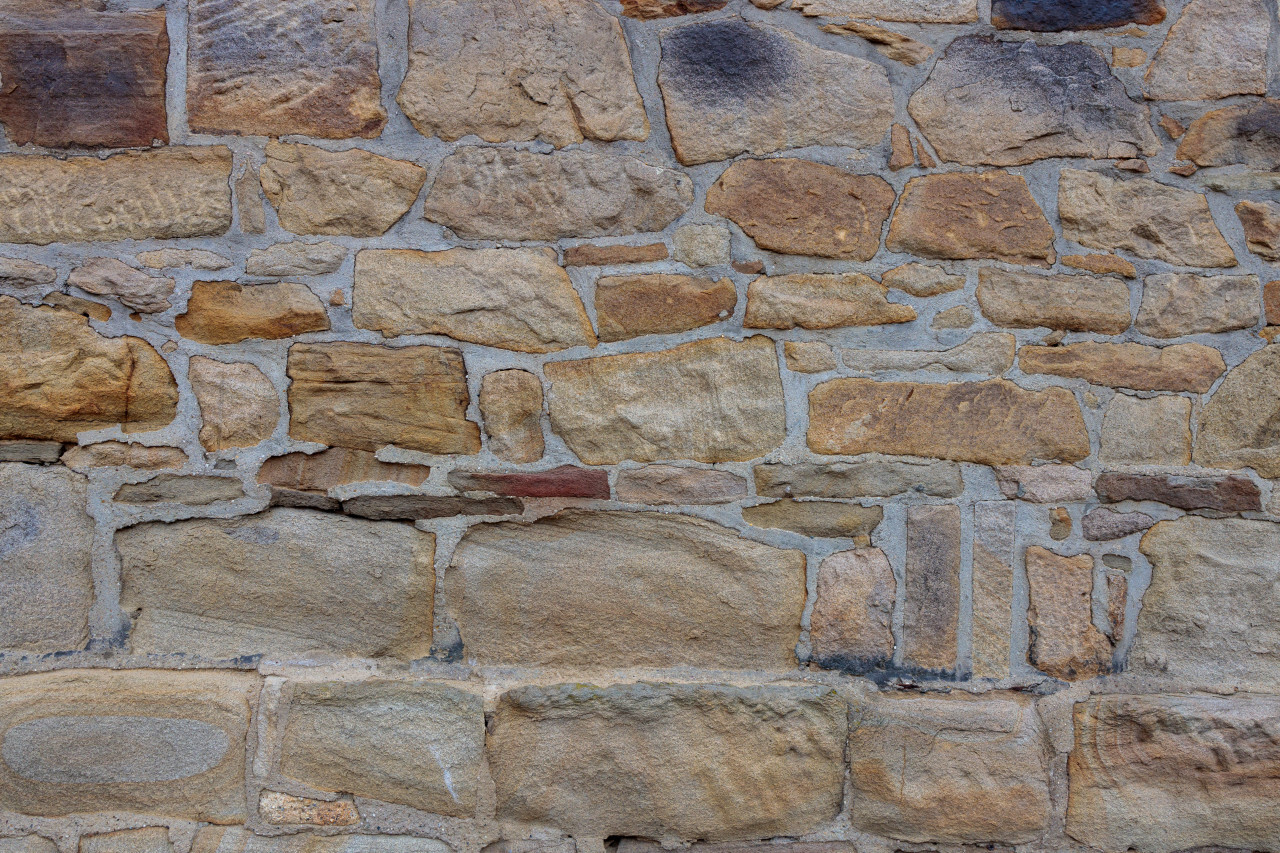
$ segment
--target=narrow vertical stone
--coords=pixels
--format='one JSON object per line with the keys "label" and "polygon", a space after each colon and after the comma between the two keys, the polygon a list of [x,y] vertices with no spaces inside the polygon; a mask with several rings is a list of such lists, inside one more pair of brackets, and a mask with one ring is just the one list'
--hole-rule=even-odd
{"label": "narrow vertical stone", "polygon": [[974,508],[972,665],[974,677],[1005,678],[1010,674],[1010,645],[1012,613],[1012,587],[1016,504],[1010,501],[977,503]]}
{"label": "narrow vertical stone", "polygon": [[907,517],[906,602],[904,624],[904,663],[909,667],[946,672],[954,671],[956,660],[960,589],[959,585],[961,520],[959,507],[952,505],[909,507]]}

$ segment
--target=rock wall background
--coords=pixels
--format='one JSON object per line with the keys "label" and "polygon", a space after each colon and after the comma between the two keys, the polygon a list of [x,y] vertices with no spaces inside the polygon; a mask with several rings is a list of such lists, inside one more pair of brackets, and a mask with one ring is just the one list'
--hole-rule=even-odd
{"label": "rock wall background", "polygon": [[609,0],[170,0],[13,0],[0,10],[0,680],[0,852],[5,853],[642,853],[692,844],[705,853],[1280,850],[1280,494],[1280,281],[1280,109],[1275,0]]}

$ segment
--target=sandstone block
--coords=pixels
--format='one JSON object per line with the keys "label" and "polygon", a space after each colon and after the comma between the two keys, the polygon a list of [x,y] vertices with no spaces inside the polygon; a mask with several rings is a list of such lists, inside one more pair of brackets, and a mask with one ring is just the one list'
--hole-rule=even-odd
{"label": "sandstone block", "polygon": [[[275,836],[257,836],[241,826],[225,828],[204,827],[197,833],[195,853],[449,853],[453,848],[442,841],[406,835],[396,836],[351,834],[323,835],[316,833],[303,833]],[[201,843],[207,843],[207,847],[201,847]]]}
{"label": "sandstone block", "polygon": [[1244,201],[1237,204],[1235,210],[1245,234],[1248,249],[1264,259],[1273,262],[1280,262],[1280,206],[1270,203],[1259,203]]}
{"label": "sandstone block", "polygon": [[608,500],[610,496],[608,471],[600,469],[587,469],[568,465],[540,472],[514,473],[451,471],[448,477],[449,485],[461,492],[488,492],[503,496],[544,498],[551,497],[570,497]]}
{"label": "sandstone block", "polygon": [[1267,130],[1280,120],[1280,99],[1264,99],[1260,101],[1209,111],[1190,125],[1177,150],[1178,159],[1189,160],[1202,167],[1224,166],[1242,164],[1259,171],[1275,171],[1280,168],[1280,138]]}
{"label": "sandstone block", "polygon": [[0,838],[0,853],[58,853],[58,848],[56,844],[48,839],[38,835],[31,834],[23,836]]}
{"label": "sandstone block", "polygon": [[876,18],[881,20],[917,23],[970,23],[978,20],[977,0],[799,0],[792,5],[807,16]]}
{"label": "sandstone block", "polygon": [[1210,509],[1222,512],[1257,511],[1261,509],[1260,492],[1252,480],[1241,476],[1201,477],[1152,474],[1148,475],[1134,474],[1107,473],[1098,476],[1095,486],[1100,497],[1111,502],[1132,501],[1156,501],[1182,509]]}
{"label": "sandstone block", "polygon": [[1266,57],[1273,13],[1263,0],[1192,0],[1184,8],[1179,18],[1170,29],[1145,76],[1145,93],[1147,98],[1157,100],[1208,100],[1238,94],[1267,94]]}
{"label": "sandstone block", "polygon": [[1280,478],[1280,424],[1277,420],[1280,404],[1277,380],[1280,375],[1280,347],[1268,346],[1252,354],[1229,373],[1200,414],[1194,458],[1197,464],[1222,468],[1252,467],[1263,477]]}
{"label": "sandstone block", "polygon": [[914,296],[921,297],[934,296],[961,289],[965,286],[965,276],[949,274],[941,267],[917,263],[907,263],[885,272],[880,281],[887,287],[902,290]]}
{"label": "sandstone block", "polygon": [[1154,25],[1162,22],[1167,15],[1161,0],[1110,0],[1098,3],[1082,3],[1070,0],[992,0],[992,24],[999,29],[1022,29],[1040,32],[1051,32],[1116,28],[1128,24]]}
{"label": "sandstone block", "polygon": [[1145,513],[1137,512],[1122,513],[1100,506],[1086,514],[1082,519],[1082,531],[1085,539],[1092,541],[1108,541],[1123,538],[1137,532],[1141,532],[1148,529],[1155,524],[1155,519]]}
{"label": "sandstone block", "polygon": [[266,225],[264,208],[261,193],[261,186],[255,166],[251,162],[234,182],[237,212],[241,232],[247,234],[261,234],[265,232]]}
{"label": "sandstone block", "polygon": [[979,333],[953,348],[941,351],[921,350],[860,350],[846,349],[842,351],[846,366],[858,373],[870,373],[882,371],[906,371],[925,370],[944,374],[948,373],[1000,375],[1013,366],[1016,342],[1013,335],[998,333]]}
{"label": "sandstone block", "polygon": [[623,15],[644,20],[651,20],[719,10],[727,4],[727,0],[624,0],[623,5]]}
{"label": "sandstone block", "polygon": [[1135,323],[1137,330],[1151,337],[1170,338],[1188,334],[1224,332],[1254,326],[1260,319],[1258,299],[1260,284],[1257,276],[1202,276],[1191,274],[1170,273],[1150,276],[1144,280],[1143,299]]}
{"label": "sandstone block", "polygon": [[1092,498],[1091,474],[1088,470],[1069,465],[1012,466],[1001,465],[994,468],[999,489],[1006,498],[1023,500],[1036,503],[1078,502]]}
{"label": "sandstone block", "polygon": [[1117,394],[1106,407],[1100,438],[1099,460],[1106,466],[1131,465],[1183,466],[1190,464],[1192,441],[1189,423],[1192,406],[1190,399],[1179,396],[1162,396],[1146,399]]}
{"label": "sandstone block", "polygon": [[503,370],[488,374],[483,378],[478,400],[490,451],[505,461],[519,463],[536,461],[542,456],[545,448],[541,425],[543,406],[543,391],[541,382],[535,375],[522,370]]}
{"label": "sandstone block", "polygon": [[1136,278],[1137,273],[1133,264],[1128,261],[1113,255],[1082,254],[1062,256],[1060,260],[1066,266],[1103,275],[1117,275],[1127,278]]}
{"label": "sandstone block", "polygon": [[274,340],[331,328],[323,303],[306,285],[290,282],[255,285],[242,285],[231,281],[211,282],[198,281],[193,284],[185,312],[175,317],[175,328],[185,337],[207,344],[229,344],[253,338]]}
{"label": "sandstone block", "polygon": [[829,344],[818,341],[785,341],[784,346],[784,356],[787,369],[794,372],[807,373],[820,373],[838,369],[837,355]]}
{"label": "sandstone block", "polygon": [[220,270],[232,266],[231,260],[215,252],[199,249],[162,249],[138,253],[137,258],[138,262],[149,268],[159,269],[188,267],[199,270]]}
{"label": "sandstone block", "polygon": [[712,470],[661,465],[648,465],[640,468],[619,470],[615,485],[617,498],[620,502],[659,505],[715,504],[735,502],[748,496],[745,479],[726,471]]}
{"label": "sandstone block", "polygon": [[421,486],[429,475],[430,467],[421,465],[389,463],[378,461],[373,453],[345,448],[332,448],[315,454],[291,453],[266,459],[259,470],[258,482],[292,490],[325,492],[340,485],[363,482],[393,482],[416,487]]}
{"label": "sandstone block", "polygon": [[785,529],[804,535],[817,537],[867,539],[883,518],[883,509],[879,507],[821,500],[796,501],[792,498],[743,508],[743,520],[752,526]]}
{"label": "sandstone block", "polygon": [[18,462],[47,465],[58,462],[62,455],[63,446],[62,442],[50,441],[0,440],[0,462]]}
{"label": "sandstone block", "polygon": [[57,270],[52,267],[16,258],[0,257],[0,284],[11,287],[20,288],[33,288],[55,284],[58,276]]}
{"label": "sandstone block", "polygon": [[800,274],[758,278],[749,284],[744,326],[748,328],[765,328],[788,329],[794,328],[821,329],[912,322],[917,316],[910,306],[889,302],[887,287],[867,276],[859,273],[837,274]]}
{"label": "sandstone block", "polygon": [[591,245],[572,246],[565,249],[563,261],[566,266],[604,266],[638,264],[668,259],[668,249],[664,243],[652,243],[640,246],[618,245],[601,246]]}
{"label": "sandstone block", "polygon": [[104,323],[110,320],[112,315],[112,309],[108,306],[92,300],[83,299],[79,297],[54,291],[48,294],[41,300],[41,304],[50,306],[89,318]]}
{"label": "sandstone block", "polygon": [[194,475],[160,474],[142,483],[124,484],[117,491],[113,500],[119,503],[132,504],[142,504],[163,502],[202,506],[221,501],[235,500],[244,496],[243,488],[240,480],[228,477]]}
{"label": "sandstone block", "polygon": [[672,334],[726,320],[733,315],[737,302],[737,291],[732,281],[726,278],[717,281],[689,276],[665,274],[602,277],[597,282],[594,301],[601,340],[608,342],[623,340],[650,334]]}
{"label": "sandstone block", "polygon": [[1280,281],[1272,281],[1264,285],[1264,293],[1263,298],[1265,318],[1266,323],[1271,326],[1280,325]]}
{"label": "sandstone block", "polygon": [[896,460],[872,458],[851,463],[809,464],[760,464],[753,469],[757,494],[763,497],[784,497],[788,496],[834,498],[888,497],[909,492],[942,497],[957,497],[964,489],[959,466],[953,463],[922,460]]}
{"label": "sandstone block", "polygon": [[273,277],[320,275],[335,272],[340,268],[346,257],[346,248],[336,243],[325,242],[311,243],[299,241],[274,244],[266,249],[250,251],[245,267],[246,275]]}
{"label": "sandstone block", "polygon": [[972,550],[972,637],[971,645],[972,673],[974,677],[1000,679],[1010,676],[1013,590],[1016,532],[1016,505],[1007,501],[978,502],[974,507],[974,538]]}
{"label": "sandstone block", "polygon": [[1130,342],[1122,343],[1083,342],[1056,347],[1038,346],[1023,347],[1018,355],[1021,371],[1031,374],[1037,373],[1084,379],[1091,384],[1147,391],[1192,391],[1205,394],[1227,369],[1219,350],[1200,344],[1179,344],[1163,347],[1153,347]]}
{"label": "sandstone block", "polygon": [[731,234],[727,227],[720,225],[706,225],[692,224],[678,227],[673,236],[676,259],[690,267],[700,267],[727,264],[731,262]]}
{"label": "sandstone block", "polygon": [[894,645],[891,627],[897,585],[891,567],[884,553],[877,548],[862,548],[833,554],[822,561],[817,573],[817,595],[811,616],[810,629],[813,662],[824,669],[839,669],[857,674],[887,668],[893,655]]}
{"label": "sandstone block", "polygon": [[153,470],[182,468],[189,460],[185,452],[175,447],[153,447],[112,441],[81,447],[72,447],[63,454],[61,462],[67,467],[83,473],[95,467],[127,467]]}
{"label": "sandstone block", "polygon": [[995,324],[1011,328],[1031,328],[1042,327],[1072,331],[1089,331],[1115,335],[1124,332],[1131,323],[1129,287],[1119,278],[1082,275],[1042,275],[985,268],[980,270],[977,298],[983,314]]}
{"label": "sandstone block", "polygon": [[294,796],[274,791],[263,790],[259,795],[258,812],[266,822],[279,825],[351,826],[360,823],[360,816],[354,803],[347,800],[328,801]]}
{"label": "sandstone block", "polygon": [[226,363],[201,356],[193,356],[189,363],[188,373],[201,415],[200,441],[207,451],[216,451],[231,448],[252,447],[271,437],[279,420],[280,403],[278,393],[268,378],[254,365],[247,363]]}
{"label": "sandstone block", "polygon": [[1031,635],[1029,657],[1032,664],[1053,677],[1067,681],[1087,679],[1111,672],[1112,644],[1092,622],[1093,558],[1087,554],[1073,557],[1062,556],[1037,546],[1026,549],[1025,559],[1030,599],[1028,613]]}
{"label": "sandstone block", "polygon": [[[873,45],[880,54],[892,60],[911,66],[917,65],[930,59],[934,52],[931,47],[904,34],[862,22],[850,20],[842,24],[829,24],[821,26],[822,32],[859,37]],[[909,132],[901,125],[895,124],[892,132],[893,156],[890,161],[890,168],[895,171],[914,164],[915,156],[911,149]]]}
{"label": "sandstone block", "polygon": [[112,258],[95,258],[70,273],[66,284],[92,294],[115,298],[122,304],[139,312],[148,313],[160,312],[172,307],[169,298],[175,290],[175,279],[148,275]]}
{"label": "sandstone block", "polygon": [[912,505],[907,510],[907,554],[905,572],[906,604],[904,610],[904,663],[908,666],[941,673],[954,672],[957,662],[957,638],[960,600],[961,526],[960,509],[953,505]]}
{"label": "sandstone block", "polygon": [[376,520],[394,520],[411,521],[451,517],[461,515],[484,516],[518,515],[524,511],[522,501],[505,498],[473,499],[464,497],[420,495],[362,495],[342,502],[341,509],[349,515]]}
{"label": "sandstone block", "polygon": [[79,853],[170,853],[172,848],[167,827],[160,826],[125,830],[82,836],[79,843]]}

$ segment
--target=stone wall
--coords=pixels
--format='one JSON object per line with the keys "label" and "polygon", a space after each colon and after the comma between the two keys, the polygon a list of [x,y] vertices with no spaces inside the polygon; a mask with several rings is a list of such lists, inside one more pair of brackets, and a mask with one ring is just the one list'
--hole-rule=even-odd
{"label": "stone wall", "polygon": [[620,0],[3,0],[0,10],[0,734],[0,853],[651,853],[693,844],[698,853],[1280,850],[1280,345],[1280,98],[1276,0]]}

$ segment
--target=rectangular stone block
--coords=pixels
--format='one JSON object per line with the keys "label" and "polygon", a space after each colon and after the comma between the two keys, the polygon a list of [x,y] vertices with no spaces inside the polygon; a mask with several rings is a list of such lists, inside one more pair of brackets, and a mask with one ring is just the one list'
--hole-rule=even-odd
{"label": "rectangular stone block", "polygon": [[851,463],[813,464],[761,464],[753,469],[758,494],[763,497],[809,497],[853,499],[863,497],[887,497],[910,492],[942,497],[956,497],[964,490],[959,466],[952,463],[921,460],[885,460],[872,458]]}
{"label": "rectangular stone block", "polygon": [[197,834],[193,853],[451,853],[453,848],[439,840],[410,836],[369,835],[323,835],[316,833],[301,833],[293,835],[271,836],[257,835],[242,827],[202,827]]}
{"label": "rectangular stone block", "polygon": [[906,600],[904,615],[904,665],[944,673],[954,672],[957,662],[957,640],[960,598],[961,520],[959,507],[952,505],[918,505],[907,508],[907,553],[905,578]]}
{"label": "rectangular stone block", "polygon": [[79,853],[169,853],[172,849],[167,828],[162,826],[132,829],[82,836],[79,845]]}
{"label": "rectangular stone block", "polygon": [[1016,505],[1011,501],[977,503],[974,507],[974,537],[972,561],[972,675],[981,678],[1006,678],[1010,675],[1013,578],[1015,539]]}

